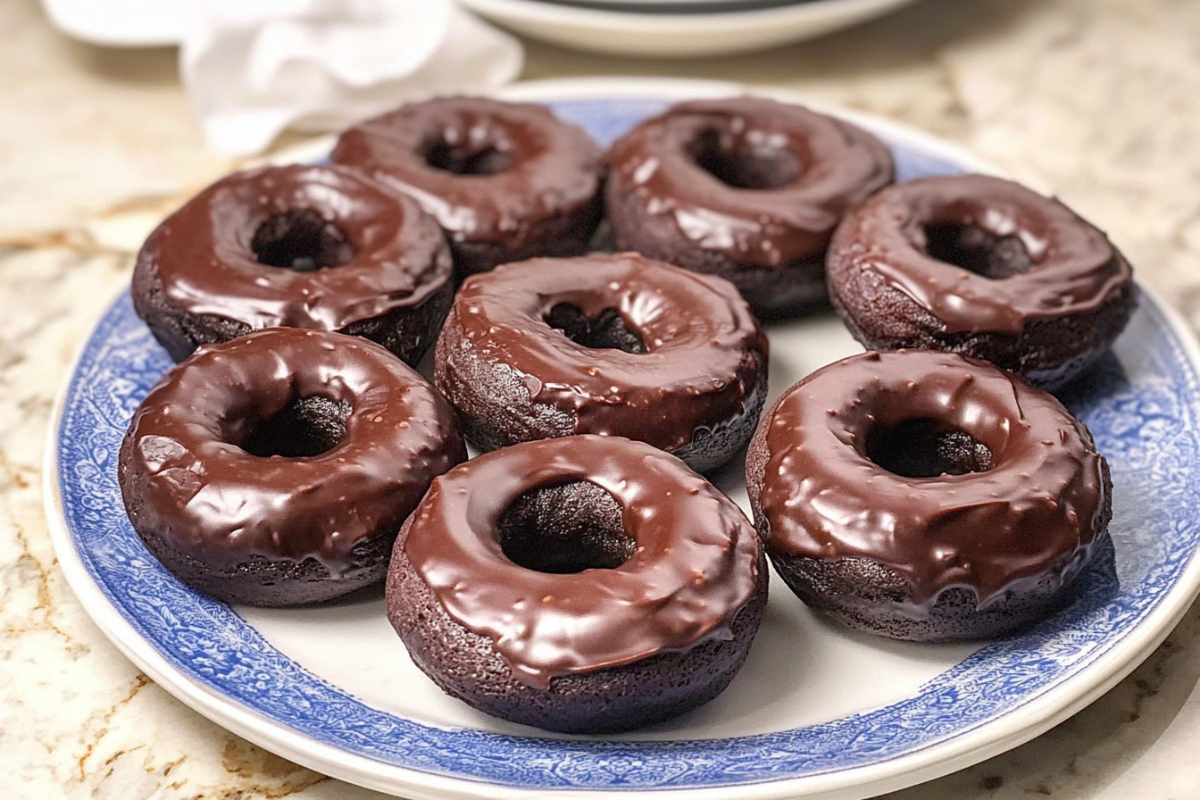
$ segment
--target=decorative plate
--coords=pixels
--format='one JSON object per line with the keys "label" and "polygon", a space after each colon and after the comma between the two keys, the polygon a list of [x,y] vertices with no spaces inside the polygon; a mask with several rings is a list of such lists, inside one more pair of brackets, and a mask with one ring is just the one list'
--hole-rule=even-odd
{"label": "decorative plate", "polygon": [[[189,590],[158,564],[127,522],[115,476],[118,446],[133,410],[170,364],[122,294],[101,318],[84,346],[60,401],[47,455],[47,511],[61,565],[88,612],[113,641],[158,684],[223,726],[287,758],[339,778],[412,798],[594,797],[618,790],[655,790],[668,797],[708,798],[863,797],[935,777],[1015,746],[1078,711],[1135,667],[1171,630],[1200,588],[1200,419],[1197,346],[1177,318],[1145,290],[1139,310],[1113,352],[1062,397],[1090,427],[1113,469],[1115,557],[1087,574],[1074,605],[1019,635],[983,645],[924,646],[892,642],[841,630],[810,613],[777,579],[765,620],[745,668],[721,698],[681,718],[634,734],[604,737],[556,737],[488,718],[443,695],[413,665],[385,619],[381,591],[316,609],[284,610],[232,608]],[[507,96],[545,101],[605,142],[673,99],[735,91],[731,86],[674,82],[572,81],[518,87]],[[834,316],[827,314],[770,327],[772,396],[820,365],[859,350]],[[882,136],[894,149],[901,179],[982,168],[965,153],[924,135],[872,117],[844,114]],[[718,483],[743,504],[745,498],[739,463],[718,476]]]}

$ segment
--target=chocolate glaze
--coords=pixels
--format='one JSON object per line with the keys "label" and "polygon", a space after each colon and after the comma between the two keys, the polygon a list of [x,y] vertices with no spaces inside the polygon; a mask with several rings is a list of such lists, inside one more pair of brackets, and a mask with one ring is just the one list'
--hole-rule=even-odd
{"label": "chocolate glaze", "polygon": [[[710,638],[730,638],[730,622],[755,594],[762,548],[752,525],[729,499],[677,459],[647,445],[615,437],[577,436],[524,443],[482,455],[436,479],[410,521],[403,553],[451,617],[470,631],[490,639],[523,684],[546,688],[553,676],[593,671],[635,662],[665,651],[682,651]],[[605,489],[621,506],[625,532],[637,542],[633,555],[619,567],[553,575],[524,568],[506,559],[496,535],[501,515],[520,495],[535,488],[585,480]]]}
{"label": "chocolate glaze", "polygon": [[[561,259],[538,259],[503,266],[465,281],[457,295],[447,327],[456,326],[472,349],[521,373],[531,397],[573,415],[576,432],[625,436],[666,448],[687,445],[698,427],[716,425],[739,413],[757,387],[767,360],[767,340],[745,303],[732,286],[722,279],[698,274],[628,253]],[[561,304],[574,305],[590,318],[614,308],[641,342],[645,352],[592,348],[577,343],[546,323],[550,310]],[[437,375],[438,386],[454,399],[453,375],[443,368]]]}
{"label": "chocolate glaze", "polygon": [[[133,418],[124,444],[123,471],[138,473],[142,504],[139,523],[168,538],[174,548],[211,564],[234,565],[253,555],[292,559],[317,558],[336,574],[347,562],[353,545],[386,529],[394,533],[423,494],[431,479],[467,457],[451,408],[419,375],[379,346],[356,337],[287,327],[253,333],[220,345],[205,347],[174,369],[147,396]],[[350,406],[341,443],[318,455],[292,458],[254,456],[242,448],[260,421],[270,419],[296,400],[318,396]]]}
{"label": "chocolate glaze", "polygon": [[[411,195],[436,218],[453,241],[495,241],[517,251],[533,232],[533,222],[560,215],[593,202],[600,184],[602,152],[581,128],[560,121],[544,106],[465,97],[443,97],[409,105],[358,124],[342,133],[331,156],[333,161],[372,174]],[[437,147],[460,153],[462,162],[472,163],[475,174],[464,174],[430,165]]]}
{"label": "chocolate glaze", "polygon": [[[774,552],[817,559],[866,558],[881,562],[909,580],[915,604],[929,604],[943,590],[958,585],[974,589],[981,605],[1018,581],[1061,569],[1080,558],[1105,526],[1106,488],[1103,463],[1087,431],[1054,397],[984,363],[949,354],[920,351],[897,351],[853,356],[814,372],[786,392],[765,424],[768,453],[759,505],[769,524],[769,548]],[[877,466],[865,453],[873,433],[905,421],[925,418],[966,433],[990,450],[990,470],[910,479]]]}
{"label": "chocolate glaze", "polygon": [[[433,220],[405,195],[363,176],[336,167],[296,165],[255,169],[232,174],[204,190],[160,224],[143,246],[138,257],[138,271],[156,268],[170,303],[190,313],[218,315],[243,323],[254,329],[281,326],[334,330],[399,309],[419,306],[451,280],[452,266],[447,245]],[[260,262],[255,252],[256,234],[288,212],[313,212],[333,226],[332,236],[340,241],[337,254],[348,259],[337,265],[304,272]]]}
{"label": "chocolate glaze", "polygon": [[[612,146],[609,155],[613,188],[643,194],[650,214],[671,216],[682,235],[706,250],[723,252],[743,266],[776,268],[821,255],[846,209],[893,180],[893,163],[888,149],[877,138],[850,124],[797,106],[760,98],[742,97],[680,103],[638,126]],[[697,163],[699,148],[712,146],[734,161],[760,159],[764,168],[744,167],[751,181],[773,182],[781,171],[796,174],[789,182],[764,188],[739,188],[729,185]]]}
{"label": "chocolate glaze", "polygon": [[[1030,320],[1094,313],[1127,287],[1132,279],[1132,267],[1100,231],[1055,199],[1044,197],[1014,182],[983,175],[960,175],[927,178],[889,187],[849,214],[837,232],[829,256],[830,271],[858,266],[875,271],[931,313],[951,332],[1020,334]],[[927,251],[927,225],[972,225],[995,237],[1017,239],[1033,263],[1025,272],[994,280],[931,257]]]}

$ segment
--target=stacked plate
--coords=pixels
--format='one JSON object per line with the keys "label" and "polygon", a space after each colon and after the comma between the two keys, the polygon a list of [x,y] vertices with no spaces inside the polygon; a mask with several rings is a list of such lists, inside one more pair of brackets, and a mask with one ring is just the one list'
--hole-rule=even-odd
{"label": "stacked plate", "polygon": [[[880,15],[913,0],[458,0],[462,5],[491,20],[518,33],[568,47],[610,54],[681,58],[751,51],[819,36]],[[186,24],[178,3],[155,3],[144,0],[112,0],[102,5],[83,0],[42,0],[44,9],[54,25],[75,38],[103,46],[136,47],[173,45],[180,41]]]}
{"label": "stacked plate", "polygon": [[518,33],[568,47],[610,54],[679,58],[752,51],[825,34],[880,15],[912,0],[459,0],[464,6]]}

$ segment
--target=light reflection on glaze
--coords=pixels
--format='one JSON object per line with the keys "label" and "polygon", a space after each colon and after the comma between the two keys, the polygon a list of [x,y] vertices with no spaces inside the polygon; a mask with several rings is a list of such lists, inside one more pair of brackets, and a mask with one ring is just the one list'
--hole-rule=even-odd
{"label": "light reflection on glaze", "polygon": [[[613,191],[639,193],[650,215],[670,215],[683,235],[702,249],[722,252],[738,263],[755,267],[780,267],[823,254],[834,229],[847,209],[893,179],[893,163],[887,148],[872,135],[848,123],[796,106],[759,98],[741,97],[680,103],[660,115],[642,123],[612,146],[609,154]],[[718,133],[730,150],[777,150],[790,152],[800,164],[800,176],[785,186],[763,189],[746,189],[729,186],[697,164],[692,151],[698,139],[709,131]]]}
{"label": "light reflection on glaze", "polygon": [[[628,253],[563,259],[537,259],[504,266],[466,281],[456,298],[447,327],[456,327],[481,357],[507,365],[523,375],[531,397],[573,415],[575,432],[620,435],[668,448],[687,444],[698,427],[715,425],[739,412],[756,388],[767,359],[767,339],[736,290],[722,279],[701,275]],[[590,317],[615,307],[647,348],[645,354],[585,347],[546,324],[545,315],[559,303],[574,304]],[[439,366],[436,383],[453,401],[456,396],[452,371]],[[455,359],[454,349],[446,350],[447,360]]]}
{"label": "light reflection on glaze", "polygon": [[[1017,335],[1029,322],[1045,318],[1096,312],[1131,283],[1133,270],[1102,232],[1056,200],[1042,196],[1014,182],[982,175],[932,177],[889,187],[851,213],[837,231],[829,253],[830,272],[858,269],[873,270],[932,314],[950,332],[992,332]],[[1034,264],[1027,272],[995,281],[930,257],[925,251],[926,225],[975,225],[997,237],[1017,235]]]}
{"label": "light reflection on glaze", "polygon": [[[770,549],[790,555],[820,559],[862,557],[886,564],[909,580],[917,605],[931,600],[950,586],[972,586],[983,602],[1015,583],[1076,562],[1107,522],[1107,471],[1087,432],[1054,397],[988,365],[949,354],[915,351],[856,355],[820,369],[788,390],[766,420],[768,455],[760,503],[770,527]],[[866,457],[866,442],[873,429],[913,419],[933,419],[968,433],[992,451],[993,466],[989,471],[925,478],[908,478],[885,470]]]}
{"label": "light reflection on glaze", "polygon": [[[420,499],[431,479],[467,457],[451,408],[419,375],[378,345],[355,337],[280,327],[251,334],[220,345],[204,347],[174,369],[148,395],[134,416],[122,447],[122,476],[139,498],[138,525],[164,537],[172,547],[211,564],[236,565],[255,555],[291,559],[318,558],[335,573],[348,566],[353,545],[382,531],[396,530]],[[351,406],[342,443],[317,456],[291,458],[254,456],[241,448],[259,420],[270,418],[296,399],[319,395]]]}
{"label": "light reflection on glaze", "polygon": [[[593,201],[600,183],[602,152],[582,128],[560,121],[544,106],[466,97],[449,97],[414,103],[355,125],[340,135],[331,157],[333,161],[370,174],[415,197],[438,221],[454,241],[503,243],[508,250],[519,250],[535,223],[571,212]],[[509,167],[493,174],[459,174],[431,166],[426,157],[429,148],[439,142],[451,145],[466,141],[476,148],[490,147],[511,157]]]}
{"label": "light reflection on glaze", "polygon": [[[450,616],[466,628],[493,641],[519,681],[545,689],[553,676],[593,671],[635,662],[664,651],[683,651],[711,638],[731,638],[730,623],[755,593],[763,565],[760,541],[752,526],[733,502],[677,459],[647,445],[615,437],[577,436],[523,443],[485,454],[437,478],[401,534],[404,553]],[[608,491],[621,507],[625,532],[638,543],[634,554],[620,566],[563,575],[526,569],[509,561],[500,548],[498,529],[500,516],[522,494],[535,488],[586,480]]]}
{"label": "light reflection on glaze", "polygon": [[[263,167],[232,174],[204,190],[161,223],[139,251],[137,270],[155,269],[172,305],[189,313],[222,316],[255,329],[282,325],[331,331],[399,309],[417,307],[451,280],[451,257],[436,225],[407,196],[344,169],[310,166]],[[256,229],[272,215],[299,209],[313,210],[338,227],[353,247],[352,260],[334,267],[308,272],[261,264],[250,246]]]}

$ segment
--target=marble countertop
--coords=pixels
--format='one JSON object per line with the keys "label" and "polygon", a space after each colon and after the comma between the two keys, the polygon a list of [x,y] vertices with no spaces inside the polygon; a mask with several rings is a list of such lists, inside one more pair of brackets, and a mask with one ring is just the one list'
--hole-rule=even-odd
{"label": "marble countertop", "polygon": [[[90,622],[57,569],[41,508],[41,451],[50,408],[73,353],[102,307],[129,278],[132,241],[181,196],[234,166],[204,149],[177,81],[175,54],[169,50],[107,51],[71,42],[49,29],[35,0],[8,0],[0,5],[0,26],[8,35],[0,54],[0,119],[0,401],[0,796],[19,798],[282,798],[365,800],[379,795],[334,781],[271,755],[213,725],[160,690],[119,654]],[[1019,177],[1049,186],[1111,234],[1137,267],[1139,275],[1200,326],[1200,11],[1194,0],[926,0],[854,31],[757,55],[684,64],[583,55],[529,43],[526,79],[606,74],[682,75],[778,86],[898,119],[961,143]],[[1085,711],[1023,747],[941,780],[887,797],[891,800],[1058,798],[1062,800],[1186,800],[1200,797],[1200,769],[1193,753],[1200,730],[1200,610],[1194,608],[1159,650],[1131,676]]]}

